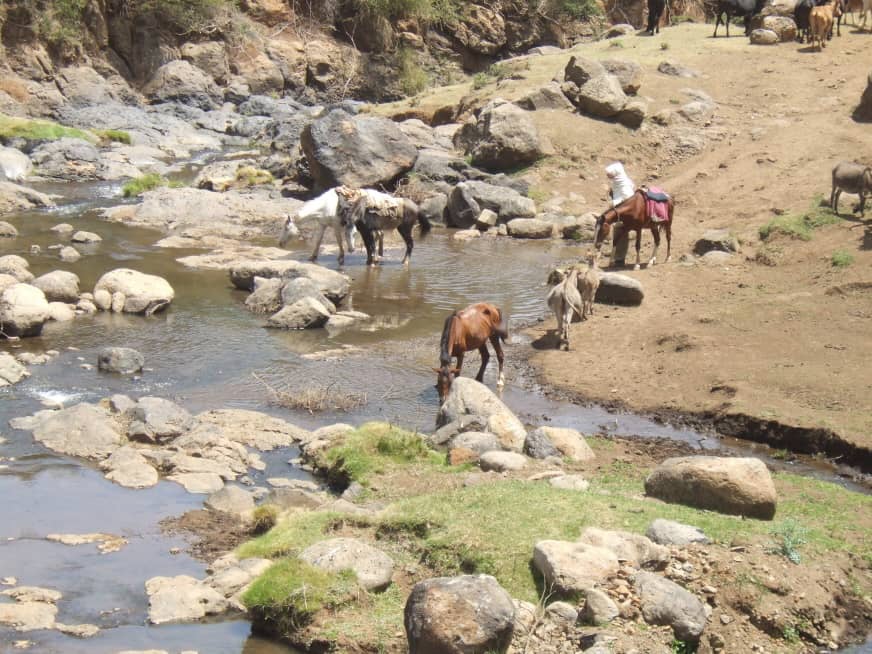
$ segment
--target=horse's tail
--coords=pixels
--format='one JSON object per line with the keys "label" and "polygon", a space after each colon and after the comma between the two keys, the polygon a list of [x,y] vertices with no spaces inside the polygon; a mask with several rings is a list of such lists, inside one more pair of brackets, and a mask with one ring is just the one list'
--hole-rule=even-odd
{"label": "horse's tail", "polygon": [[[427,217],[423,213],[420,208],[420,206],[415,203],[411,203],[413,204],[418,223],[419,223],[421,236],[425,235],[431,230],[432,226]],[[408,203],[412,201],[407,200]]]}

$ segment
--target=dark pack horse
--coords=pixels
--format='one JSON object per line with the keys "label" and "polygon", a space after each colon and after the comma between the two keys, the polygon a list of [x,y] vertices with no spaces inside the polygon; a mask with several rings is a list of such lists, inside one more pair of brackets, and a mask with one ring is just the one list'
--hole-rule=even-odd
{"label": "dark pack horse", "polygon": [[[476,381],[483,382],[484,372],[489,361],[490,355],[486,344],[489,340],[494,348],[499,365],[497,388],[501,390],[504,385],[504,356],[500,341],[508,340],[508,328],[501,311],[497,306],[487,303],[477,303],[452,313],[445,321],[440,343],[440,367],[433,370],[437,373],[437,390],[441,403],[445,400],[455,377],[459,376],[462,366],[465,353],[478,348],[481,358],[481,365],[476,377]],[[452,356],[457,358],[457,367],[452,367]]]}
{"label": "dark pack horse", "polygon": [[650,228],[653,235],[655,246],[647,266],[653,266],[656,262],[657,251],[660,244],[660,233],[661,229],[665,232],[667,243],[666,263],[671,259],[671,232],[674,208],[673,198],[666,195],[667,219],[658,221],[649,216],[648,205],[648,192],[644,189],[638,189],[632,196],[616,206],[609,209],[598,217],[595,230],[594,245],[597,252],[601,249],[602,243],[608,235],[614,223],[621,222],[627,239],[630,231],[636,231],[636,240],[635,244],[636,256],[635,270],[640,269],[640,257],[641,233],[643,229]]}
{"label": "dark pack horse", "polygon": [[431,225],[416,203],[406,198],[397,198],[385,193],[369,190],[353,203],[347,211],[343,211],[343,223],[350,238],[356,228],[364,242],[367,253],[367,265],[375,265],[375,240],[378,239],[378,256],[383,257],[383,234],[385,230],[397,229],[405,242],[406,250],[402,263],[408,264],[413,248],[412,231],[416,223],[420,225],[422,236],[431,230]]}

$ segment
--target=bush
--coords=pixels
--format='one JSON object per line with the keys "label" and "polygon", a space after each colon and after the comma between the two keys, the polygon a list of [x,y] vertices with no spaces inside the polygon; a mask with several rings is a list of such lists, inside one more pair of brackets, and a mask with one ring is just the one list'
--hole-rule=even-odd
{"label": "bush", "polygon": [[397,60],[398,78],[401,90],[405,95],[410,96],[419,93],[428,87],[429,83],[429,77],[427,73],[418,63],[414,51],[407,48],[401,48],[397,54]]}
{"label": "bush", "polygon": [[162,176],[156,173],[150,173],[128,181],[122,187],[122,192],[124,197],[135,197],[141,194],[159,187],[168,185],[169,181]]}
{"label": "bush", "polygon": [[107,142],[117,142],[129,145],[131,144],[131,138],[128,132],[120,130],[107,129],[105,130],[97,130],[95,132],[100,139]]}
{"label": "bush", "polygon": [[579,20],[588,20],[602,15],[602,11],[596,0],[550,0],[546,9],[545,13],[552,13],[565,16]]}
{"label": "bush", "polygon": [[269,504],[265,504],[255,508],[252,517],[252,521],[250,531],[252,535],[260,535],[266,533],[275,526],[278,516],[278,510],[276,506]]}
{"label": "bush", "polygon": [[846,267],[852,264],[855,257],[845,250],[838,250],[831,256],[831,262],[834,267]]}
{"label": "bush", "polygon": [[355,0],[355,4],[358,10],[364,12],[390,20],[401,18],[414,18],[424,22],[443,23],[456,19],[460,14],[460,10],[463,4],[460,0]]}

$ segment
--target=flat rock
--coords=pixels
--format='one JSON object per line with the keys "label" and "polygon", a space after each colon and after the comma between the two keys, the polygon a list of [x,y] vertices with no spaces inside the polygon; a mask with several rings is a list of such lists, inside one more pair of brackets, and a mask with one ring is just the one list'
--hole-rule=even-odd
{"label": "flat rock", "polygon": [[634,567],[665,567],[669,560],[670,555],[668,548],[654,543],[644,536],[629,532],[605,530],[592,527],[586,527],[577,541],[608,549],[615,553],[619,561],[628,562]]}
{"label": "flat rock", "polygon": [[706,612],[702,602],[694,595],[675,583],[654,573],[640,572],[634,576],[633,583],[641,601],[643,618],[650,624],[672,626],[676,639],[697,642],[704,629],[707,619]]}
{"label": "flat rock", "polygon": [[210,510],[222,512],[240,516],[248,515],[255,507],[254,498],[251,493],[237,486],[226,486],[226,487],[209,496],[205,503],[205,507]]}
{"label": "flat rock", "polygon": [[85,403],[81,403],[69,408],[56,411],[41,411],[30,417],[11,420],[12,427],[33,431],[34,439],[55,452],[99,461],[109,456],[126,442],[124,437],[117,429],[115,422],[107,411],[97,406]]}
{"label": "flat rock", "polygon": [[583,543],[549,540],[536,542],[533,553],[533,564],[544,577],[546,584],[559,592],[568,593],[583,591],[593,587],[618,571],[619,563],[615,554],[610,550]]}
{"label": "flat rock", "polygon": [[702,530],[696,527],[668,520],[658,518],[653,521],[646,532],[646,536],[652,541],[662,545],[672,545],[682,547],[694,543],[706,544],[710,542]]}
{"label": "flat rock", "polygon": [[479,459],[479,463],[482,470],[500,472],[521,470],[527,466],[527,458],[521,454],[516,452],[496,451],[489,451],[481,455]]}
{"label": "flat rock", "polygon": [[0,352],[0,387],[11,385],[17,383],[28,376],[29,374],[25,366],[20,363],[10,354],[6,352]]}
{"label": "flat rock", "polygon": [[353,570],[359,583],[366,590],[381,590],[390,585],[394,569],[394,562],[388,555],[360,540],[348,538],[337,538],[313,544],[298,555],[302,560],[317,568],[330,572],[338,572],[342,570]]}
{"label": "flat rock", "polygon": [[155,577],[148,580],[145,585],[149,600],[148,617],[152,624],[198,620],[206,616],[223,612],[227,607],[227,600],[215,590],[190,576],[181,575],[174,577]]}
{"label": "flat rock", "polygon": [[224,486],[224,482],[218,474],[210,472],[200,472],[196,473],[184,473],[174,474],[167,477],[168,480],[177,482],[184,487],[188,493],[210,494],[220,491]]}

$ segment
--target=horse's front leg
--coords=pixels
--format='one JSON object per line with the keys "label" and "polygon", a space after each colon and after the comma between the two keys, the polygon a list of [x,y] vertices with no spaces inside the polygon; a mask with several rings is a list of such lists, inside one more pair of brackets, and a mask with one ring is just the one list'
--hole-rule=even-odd
{"label": "horse's front leg", "polygon": [[650,267],[656,265],[656,257],[660,242],[660,230],[659,225],[655,223],[651,228],[653,239],[654,237],[654,246],[651,258],[648,262],[647,266]]}
{"label": "horse's front leg", "polygon": [[314,249],[312,254],[309,261],[316,261],[318,257],[321,245],[326,229],[327,225],[321,225],[316,241]]}
{"label": "horse's front leg", "polygon": [[489,352],[485,343],[478,348],[481,356],[481,365],[476,377],[477,382],[483,382],[484,372],[488,363],[490,356]]}
{"label": "horse's front leg", "polygon": [[670,214],[670,219],[665,227],[667,246],[667,255],[665,261],[666,263],[670,262],[671,256],[671,230],[672,220]]}
{"label": "horse's front leg", "polygon": [[640,260],[641,236],[641,228],[636,231],[636,241],[635,245],[636,253],[636,262],[634,266],[634,270],[639,270],[641,265]]}
{"label": "horse's front leg", "polygon": [[401,225],[398,229],[406,245],[406,251],[402,262],[405,266],[409,263],[411,254],[413,249],[412,229],[411,226],[406,227],[405,225]]}
{"label": "horse's front leg", "polygon": [[[498,375],[497,388],[502,389],[505,384],[503,369],[504,369],[504,355],[499,335],[495,334],[490,337],[490,340],[493,345],[498,361],[499,368]],[[570,322],[571,320],[571,312],[570,314]]]}

